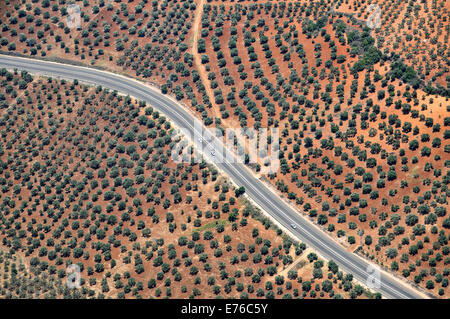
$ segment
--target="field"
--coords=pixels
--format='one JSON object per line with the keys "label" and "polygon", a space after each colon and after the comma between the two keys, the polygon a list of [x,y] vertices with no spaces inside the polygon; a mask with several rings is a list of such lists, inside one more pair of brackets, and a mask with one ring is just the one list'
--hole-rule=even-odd
{"label": "field", "polygon": [[[280,128],[280,172],[261,177],[297,206],[300,214],[304,214],[347,247],[438,297],[449,298],[448,277],[450,272],[448,198],[450,139],[448,49],[449,13],[444,0],[406,1],[245,1],[194,0],[164,1],[76,1],[82,10],[81,29],[69,29],[65,7],[57,1],[6,1],[0,7],[0,50],[7,53],[83,63],[134,77],[153,84],[189,107],[210,127]],[[134,109],[134,118],[128,118],[125,109],[105,120],[92,120],[98,127],[95,132],[88,119],[82,124],[87,134],[71,138],[77,156],[59,141],[54,147],[62,171],[73,170],[72,179],[80,179],[88,171],[91,152],[98,152],[96,159],[107,155],[97,169],[106,170],[110,151],[118,146],[110,146],[111,136],[134,131],[136,160],[140,160],[153,139],[163,139],[170,124],[153,117],[152,133],[147,135],[148,119],[140,123],[141,116],[154,117],[155,112],[142,106]],[[161,163],[161,167],[190,175],[207,173],[204,186],[191,180],[194,195],[185,190],[185,183],[172,193],[175,182],[160,186],[150,203],[170,205],[159,213],[174,210],[186,212],[174,216],[172,221],[151,226],[151,235],[160,238],[173,226],[174,240],[183,234],[193,232],[195,221],[187,223],[186,218],[198,219],[202,229],[233,228],[233,222],[222,216],[210,221],[206,214],[214,202],[229,201],[232,190],[223,194],[208,181],[219,183],[223,179],[205,164],[186,172],[174,164]],[[100,89],[83,105],[74,105],[70,114],[63,108],[57,116],[54,103],[74,103],[69,82],[65,88],[49,93],[52,101],[43,103],[42,110],[52,111],[52,116],[42,114],[43,129],[48,121],[59,126],[77,119],[77,110],[84,114],[93,107],[92,118],[103,118],[98,112],[105,102],[132,105],[139,103],[127,97],[111,96]],[[117,185],[118,203],[131,215],[142,206],[142,216],[146,216],[146,193],[140,194],[140,186],[131,186],[141,198],[141,205],[137,205],[122,186]],[[195,287],[205,297],[213,296],[206,274],[197,288],[183,278],[177,287],[186,286],[186,294],[173,290],[173,296],[189,297]],[[7,162],[8,140],[12,149],[22,143],[20,129],[4,133],[2,162]],[[370,16],[369,5],[377,3],[381,10],[381,28],[371,29],[364,24]],[[128,255],[117,247],[110,259],[117,259],[117,268],[128,264],[120,261]],[[274,247],[284,243],[273,232],[265,234]],[[28,198],[35,186],[25,191],[26,180],[16,195]],[[246,206],[237,199],[229,208],[243,213]],[[98,194],[99,204],[106,213],[109,202]],[[254,284],[253,298],[262,283],[250,283],[244,275],[243,285]],[[95,171],[84,187],[97,180],[100,188],[101,179]],[[86,193],[90,201],[95,191],[82,188],[76,196]],[[197,192],[217,197],[205,203]],[[142,234],[136,225],[127,225],[130,233]],[[94,92],[89,88],[80,93],[80,101]],[[118,294],[114,281],[109,280],[110,294]],[[139,249],[152,250],[153,242],[149,247],[143,239]],[[6,110],[11,102],[5,96],[1,110]],[[110,225],[105,238],[112,235],[116,226]],[[8,188],[15,187],[22,178],[22,173]],[[142,190],[155,188],[144,180]],[[278,271],[282,271],[283,257],[278,257]],[[255,238],[245,238],[245,246],[251,245]],[[156,285],[151,294],[158,288],[163,297],[165,288]],[[177,257],[185,249],[175,245]],[[111,127],[116,131],[102,134],[103,129]],[[48,142],[51,146],[58,135],[54,133]],[[109,179],[107,188],[115,184],[115,177]],[[226,252],[223,259],[228,260],[235,254]],[[159,162],[168,145],[154,160]],[[175,204],[176,192],[183,199]],[[187,196],[193,197],[190,204],[184,203]],[[261,166],[255,165],[255,174],[259,174]],[[5,83],[5,95],[12,91]],[[238,268],[230,265],[230,274]],[[128,260],[133,264],[133,250]],[[44,195],[41,201],[47,201],[50,196]],[[70,129],[62,139],[74,132]],[[29,98],[24,92],[23,103]],[[92,237],[101,227],[97,225]]]}
{"label": "field", "polygon": [[[375,33],[378,48],[388,54],[396,54],[402,57],[408,65],[413,67],[417,72],[420,79],[443,87],[448,89],[449,77],[449,53],[448,42],[450,30],[449,25],[449,9],[447,1],[424,0],[420,1],[372,1],[371,3],[379,6],[381,14],[380,27]],[[335,6],[336,11],[350,14],[357,19],[367,19],[370,14],[369,5],[363,1],[340,1]]]}
{"label": "field", "polygon": [[350,277],[342,273],[334,263],[325,263],[304,244],[294,242],[284,235],[236,192],[233,186],[213,168],[204,163],[192,165],[176,164],[170,159],[172,126],[152,108],[130,98],[78,83],[31,77],[28,73],[15,74],[2,70],[0,80],[2,87],[0,96],[7,108],[2,108],[1,126],[1,189],[2,193],[0,235],[6,260],[18,257],[29,269],[30,276],[44,276],[51,282],[66,281],[68,264],[76,264],[80,266],[82,289],[73,291],[55,288],[28,290],[26,285],[17,285],[17,280],[1,287],[3,297],[54,297],[58,296],[131,298],[166,297],[184,298],[193,297],[212,298],[217,296],[241,298],[344,297],[374,297]]}

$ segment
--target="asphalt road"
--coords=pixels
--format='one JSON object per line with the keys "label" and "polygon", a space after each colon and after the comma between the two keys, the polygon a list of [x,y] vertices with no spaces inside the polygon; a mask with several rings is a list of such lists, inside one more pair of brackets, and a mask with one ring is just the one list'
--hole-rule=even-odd
{"label": "asphalt road", "polygon": [[[347,251],[344,247],[337,243],[327,234],[304,217],[257,178],[251,172],[244,164],[223,162],[214,164],[220,169],[236,184],[245,187],[246,193],[256,204],[280,224],[284,226],[293,236],[304,242],[315,250],[325,259],[335,261],[341,269],[352,274],[358,280],[363,283],[373,282],[372,270],[368,267],[372,264],[353,253]],[[202,136],[197,128],[202,127],[202,123],[175,101],[159,92],[135,80],[111,73],[88,68],[58,63],[0,55],[0,68],[26,70],[34,74],[46,75],[68,79],[77,79],[81,81],[91,83],[132,96],[149,104],[169,118],[177,127],[186,129],[193,135]],[[409,299],[423,298],[423,294],[419,294],[413,287],[402,282],[381,270],[379,278],[379,288],[373,288],[387,298]],[[211,154],[204,154],[212,160]],[[290,226],[295,223],[296,229]]]}

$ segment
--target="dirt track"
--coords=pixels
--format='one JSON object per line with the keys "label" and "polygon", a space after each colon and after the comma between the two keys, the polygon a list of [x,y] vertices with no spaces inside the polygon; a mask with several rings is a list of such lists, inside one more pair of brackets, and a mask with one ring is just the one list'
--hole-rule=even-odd
{"label": "dirt track", "polygon": [[214,96],[210,86],[209,87],[209,82],[205,68],[201,62],[201,57],[198,51],[198,47],[199,31],[203,9],[204,4],[205,0],[200,0],[196,9],[196,14],[195,12],[193,35],[191,53],[194,57],[195,66],[205,87],[206,92],[212,105],[212,109],[214,117],[220,117],[220,111],[218,107],[214,101]]}

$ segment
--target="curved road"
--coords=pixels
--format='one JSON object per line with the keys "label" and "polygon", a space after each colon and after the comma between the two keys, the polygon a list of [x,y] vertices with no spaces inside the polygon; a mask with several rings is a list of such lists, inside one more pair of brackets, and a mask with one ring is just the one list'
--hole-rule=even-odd
{"label": "curved road", "polygon": [[[289,231],[292,235],[310,246],[326,259],[335,261],[341,269],[351,274],[362,283],[372,282],[370,276],[372,264],[353,253],[349,252],[324,232],[304,217],[257,178],[253,174],[244,164],[221,162],[214,164],[227,175],[235,184],[245,187],[246,193],[258,206]],[[132,79],[111,73],[89,68],[45,61],[0,55],[0,68],[26,70],[31,73],[78,80],[94,84],[129,95],[146,102],[165,115],[179,128],[183,128],[193,136],[203,136],[199,129],[203,127],[201,122],[178,103],[160,92]],[[379,292],[385,297],[390,298],[408,299],[424,298],[423,294],[385,272],[381,270],[380,275],[379,287],[373,289]],[[292,228],[290,224],[296,224],[296,229]],[[204,154],[211,158],[211,154]]]}

